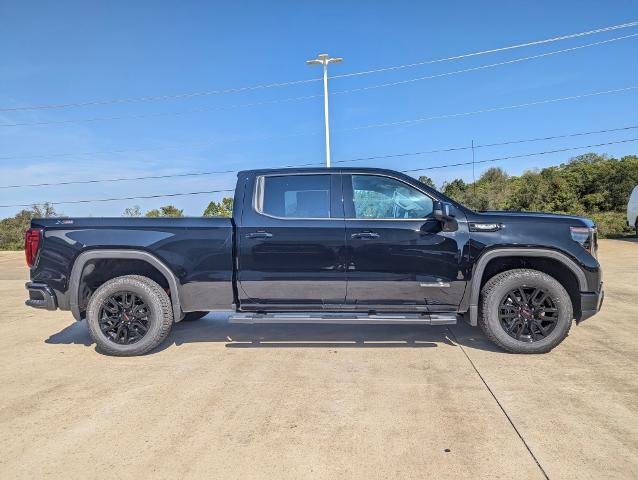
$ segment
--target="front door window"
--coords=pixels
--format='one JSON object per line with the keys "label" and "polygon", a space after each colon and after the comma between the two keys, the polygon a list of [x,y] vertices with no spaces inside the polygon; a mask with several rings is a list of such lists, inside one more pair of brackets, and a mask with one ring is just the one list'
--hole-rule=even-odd
{"label": "front door window", "polygon": [[352,175],[353,198],[355,213],[355,218],[362,219],[418,219],[425,218],[431,215],[433,211],[433,202],[431,198],[418,190],[404,183],[389,177],[365,175]]}

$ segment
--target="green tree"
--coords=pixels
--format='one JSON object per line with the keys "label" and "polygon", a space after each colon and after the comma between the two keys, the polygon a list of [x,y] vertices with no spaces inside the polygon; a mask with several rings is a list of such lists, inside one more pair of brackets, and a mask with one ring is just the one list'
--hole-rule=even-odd
{"label": "green tree", "polygon": [[444,182],[442,188],[442,192],[449,197],[453,198],[459,202],[470,206],[470,203],[466,201],[467,184],[461,179],[455,179],[449,182]]}
{"label": "green tree", "polygon": [[595,218],[602,236],[630,232],[624,219],[627,201],[630,193],[638,183],[638,157],[633,155],[617,159],[594,153],[588,153],[571,159],[566,163],[533,171],[527,171],[519,176],[508,176],[501,168],[490,168],[474,183],[467,184],[459,179],[444,183],[443,193],[468,206],[479,210],[496,209],[551,212],[583,215]]}
{"label": "green tree", "polygon": [[434,189],[436,189],[436,187],[432,179],[428,176],[423,175],[418,178],[419,181]]}
{"label": "green tree", "polygon": [[228,217],[232,217],[233,203],[233,197],[225,197],[219,202],[211,201],[203,213],[203,216]]}
{"label": "green tree", "polygon": [[139,206],[135,205],[136,206],[126,208],[123,213],[122,215],[126,217],[139,217],[142,215],[141,210]]}
{"label": "green tree", "polygon": [[183,210],[176,207],[172,205],[166,205],[168,206],[163,206],[158,209],[153,209],[149,211],[144,215],[147,217],[183,217]]}
{"label": "green tree", "polygon": [[502,168],[492,167],[485,171],[481,176],[478,181],[466,190],[466,194],[471,200],[471,205],[478,210],[500,210],[508,208],[508,200],[510,192],[510,178]]}
{"label": "green tree", "polygon": [[54,206],[50,202],[46,202],[42,204],[34,204],[31,209],[32,214],[32,218],[49,218],[61,216],[61,215],[56,213]]}
{"label": "green tree", "polygon": [[24,246],[24,233],[30,226],[31,219],[36,218],[47,218],[60,216],[56,212],[53,206],[48,203],[41,205],[35,205],[30,209],[24,209],[19,212],[13,217],[0,220],[0,250],[21,250]]}

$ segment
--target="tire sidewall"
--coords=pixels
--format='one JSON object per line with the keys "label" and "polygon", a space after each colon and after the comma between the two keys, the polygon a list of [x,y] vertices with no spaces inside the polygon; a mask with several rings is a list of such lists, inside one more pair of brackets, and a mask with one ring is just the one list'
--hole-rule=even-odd
{"label": "tire sidewall", "polygon": [[[113,279],[99,287],[90,299],[86,313],[87,324],[91,335],[98,347],[111,352],[126,354],[133,352],[143,352],[149,349],[161,330],[163,313],[161,300],[149,285],[137,279],[123,277]],[[133,293],[144,301],[149,309],[149,329],[142,339],[135,343],[128,345],[117,344],[108,338],[102,331],[99,325],[99,313],[104,301],[113,294],[124,291]]]}
{"label": "tire sidewall", "polygon": [[[492,334],[504,345],[513,351],[527,351],[532,352],[549,350],[562,341],[570,327],[573,316],[573,312],[570,297],[560,283],[551,277],[535,272],[532,274],[519,273],[504,279],[496,285],[491,292],[487,304],[487,322]],[[558,319],[557,324],[550,334],[544,339],[532,342],[522,342],[510,336],[501,326],[499,316],[500,304],[505,295],[511,290],[518,287],[539,287],[548,291],[558,311]]]}

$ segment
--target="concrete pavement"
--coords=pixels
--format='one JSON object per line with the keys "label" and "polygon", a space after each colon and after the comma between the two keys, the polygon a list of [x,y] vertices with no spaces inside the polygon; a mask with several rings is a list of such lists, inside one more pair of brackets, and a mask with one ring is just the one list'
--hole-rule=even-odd
{"label": "concrete pavement", "polygon": [[83,323],[76,323],[68,312],[46,312],[25,308],[23,284],[27,274],[22,253],[0,253],[0,418],[0,478],[336,478],[638,478],[638,306],[638,242],[606,239],[600,246],[607,295],[602,313],[573,329],[564,343],[548,355],[522,356],[503,353],[487,342],[479,331],[464,325],[451,327],[397,326],[230,325],[221,314],[176,325],[167,342],[155,352],[139,358],[113,358],[96,353]]}

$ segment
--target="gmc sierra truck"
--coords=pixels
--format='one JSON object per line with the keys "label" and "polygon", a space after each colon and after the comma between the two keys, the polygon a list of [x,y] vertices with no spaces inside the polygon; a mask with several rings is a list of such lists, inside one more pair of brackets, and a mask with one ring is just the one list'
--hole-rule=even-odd
{"label": "gmc sierra truck", "polygon": [[407,324],[446,325],[461,319],[482,329],[488,338],[500,347],[513,353],[545,353],[565,339],[575,318],[577,324],[598,312],[604,296],[600,265],[597,259],[597,230],[592,220],[573,216],[524,212],[475,212],[410,177],[395,171],[367,168],[250,170],[238,173],[232,218],[81,218],[33,219],[24,240],[31,281],[26,284],[29,295],[26,304],[34,308],[70,310],[77,321],[84,319],[100,352],[123,356],[143,354],[162,343],[175,322],[202,318],[208,311],[232,311],[228,321],[246,323]]}

